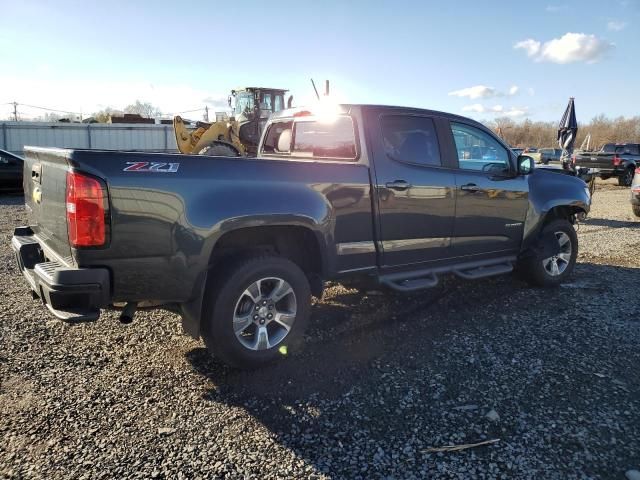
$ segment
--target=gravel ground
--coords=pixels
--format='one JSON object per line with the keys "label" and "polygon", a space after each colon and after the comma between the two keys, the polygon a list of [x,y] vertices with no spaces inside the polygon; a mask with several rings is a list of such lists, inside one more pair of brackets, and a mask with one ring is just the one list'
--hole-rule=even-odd
{"label": "gravel ground", "polygon": [[[160,310],[140,312],[132,326],[119,325],[116,312],[106,312],[98,323],[72,326],[51,319],[31,296],[16,267],[8,244],[13,226],[25,222],[21,197],[0,197],[0,438],[0,478],[454,478],[523,478],[540,479],[625,478],[625,472],[640,468],[640,330],[638,288],[640,277],[640,221],[632,216],[626,190],[608,182],[599,182],[590,219],[578,229],[582,252],[572,282],[556,290],[532,289],[510,276],[472,283],[450,278],[436,289],[409,297],[373,294],[362,296],[335,283],[315,305],[304,351],[272,366],[250,373],[230,370],[207,355],[202,343],[181,335],[178,316]],[[498,442],[457,452],[428,452],[428,448],[488,441]]]}

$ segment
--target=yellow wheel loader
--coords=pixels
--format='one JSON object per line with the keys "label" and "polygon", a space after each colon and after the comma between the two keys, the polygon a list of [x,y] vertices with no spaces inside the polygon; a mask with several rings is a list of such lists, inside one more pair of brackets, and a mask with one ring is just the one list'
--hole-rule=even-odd
{"label": "yellow wheel loader", "polygon": [[[232,90],[229,99],[229,106],[233,108],[233,112],[228,121],[217,121],[212,123],[198,122],[195,130],[189,130],[180,116],[174,117],[173,123],[177,146],[179,151],[184,154],[200,154],[214,156],[218,155],[233,156],[254,156],[257,152],[257,146],[264,127],[271,113],[285,109],[284,95],[288,90],[257,87],[247,87],[242,89]],[[291,107],[292,97],[290,96],[287,103],[287,107]]]}

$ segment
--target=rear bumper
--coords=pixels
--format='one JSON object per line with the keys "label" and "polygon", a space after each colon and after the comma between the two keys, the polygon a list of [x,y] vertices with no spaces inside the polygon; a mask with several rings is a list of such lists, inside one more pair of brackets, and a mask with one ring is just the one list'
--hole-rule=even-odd
{"label": "rear bumper", "polygon": [[591,167],[597,169],[599,175],[602,176],[615,177],[622,176],[626,171],[626,167],[613,167],[611,165],[604,167]]}
{"label": "rear bumper", "polygon": [[20,227],[15,229],[11,244],[16,256],[17,263],[33,292],[40,298],[51,313],[60,319],[72,322],[93,321],[99,318],[101,308],[110,305],[110,274],[107,268],[76,268],[57,261],[46,260],[41,246],[30,227]]}

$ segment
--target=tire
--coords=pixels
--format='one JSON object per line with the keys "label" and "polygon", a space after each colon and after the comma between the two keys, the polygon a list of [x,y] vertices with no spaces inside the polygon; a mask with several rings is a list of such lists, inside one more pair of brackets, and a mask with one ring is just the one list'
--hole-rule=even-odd
{"label": "tire", "polygon": [[618,185],[621,186],[627,187],[631,186],[633,180],[634,174],[634,167],[630,167],[625,170],[625,172],[619,177],[618,178]]}
{"label": "tire", "polygon": [[225,143],[214,143],[210,145],[203,148],[199,153],[200,155],[213,156],[240,156],[238,151],[233,147]]}
{"label": "tire", "polygon": [[[555,235],[560,245],[561,251],[557,256],[542,259],[543,255],[535,254],[522,259],[518,264],[517,269],[521,276],[531,285],[543,287],[554,287],[559,285],[565,281],[571,274],[574,268],[578,251],[578,240],[576,232],[571,223],[565,219],[556,219],[544,226],[541,233],[541,238],[550,233]],[[569,244],[568,249],[566,248],[567,240]],[[552,266],[555,262],[557,269]]]}
{"label": "tire", "polygon": [[[243,257],[220,266],[219,273],[207,283],[202,321],[202,335],[209,352],[231,366],[244,369],[256,368],[273,361],[300,345],[310,314],[311,295],[309,283],[305,274],[296,264],[287,259],[271,255]],[[277,287],[281,288],[278,294],[290,291],[274,302]],[[237,335],[234,327],[243,328]]]}
{"label": "tire", "polygon": [[636,217],[640,217],[640,205],[632,205],[632,209],[634,214]]}

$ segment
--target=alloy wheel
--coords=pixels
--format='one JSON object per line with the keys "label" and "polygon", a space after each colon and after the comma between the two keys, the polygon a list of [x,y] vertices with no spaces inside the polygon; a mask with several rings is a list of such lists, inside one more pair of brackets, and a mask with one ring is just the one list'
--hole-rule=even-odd
{"label": "alloy wheel", "polygon": [[290,284],[283,279],[276,277],[267,277],[256,281],[247,287],[236,302],[233,319],[233,328],[237,339],[244,347],[250,350],[265,350],[276,346],[282,342],[289,333],[295,321],[297,309],[296,296]]}
{"label": "alloy wheel", "polygon": [[564,273],[570,263],[571,259],[572,249],[570,237],[565,232],[559,231],[554,233],[559,245],[559,252],[556,254],[541,261],[547,274],[551,276],[558,276]]}

